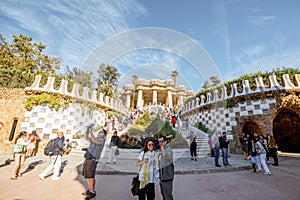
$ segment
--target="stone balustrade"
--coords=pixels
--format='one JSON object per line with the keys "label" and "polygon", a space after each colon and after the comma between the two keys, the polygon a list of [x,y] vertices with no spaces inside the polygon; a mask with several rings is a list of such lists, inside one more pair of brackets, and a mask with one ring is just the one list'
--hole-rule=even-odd
{"label": "stone balustrade", "polygon": [[54,89],[55,77],[48,77],[47,83],[42,87],[40,87],[40,84],[42,76],[41,75],[37,75],[33,83],[30,87],[26,87],[24,91],[43,92],[58,94],[63,95],[80,100],[84,102],[90,102],[105,107],[109,109],[127,116],[128,111],[127,110],[122,104],[119,100],[111,98],[107,96],[106,95],[104,100],[104,95],[100,92],[98,99],[97,96],[97,92],[94,90],[92,90],[91,94],[91,98],[89,94],[90,88],[86,87],[83,88],[83,93],[81,96],[79,93],[79,89],[80,85],[76,83],[74,83],[73,88],[71,92],[68,92],[67,88],[68,84],[68,81],[63,79],[60,84],[60,86],[58,90]]}
{"label": "stone balustrade", "polygon": [[237,84],[235,83],[231,85],[231,92],[228,96],[227,89],[223,84],[220,89],[216,89],[211,92],[206,93],[206,96],[202,95],[198,98],[185,104],[182,109],[182,114],[189,112],[204,106],[229,99],[256,93],[262,93],[276,91],[291,90],[300,91],[300,74],[295,74],[295,81],[293,82],[290,78],[288,74],[284,74],[282,77],[282,85],[279,84],[276,78],[276,75],[269,76],[269,86],[267,87],[264,83],[262,77],[255,78],[256,84],[256,89],[252,91],[248,80],[243,80],[242,83],[243,88],[242,92],[238,92]]}

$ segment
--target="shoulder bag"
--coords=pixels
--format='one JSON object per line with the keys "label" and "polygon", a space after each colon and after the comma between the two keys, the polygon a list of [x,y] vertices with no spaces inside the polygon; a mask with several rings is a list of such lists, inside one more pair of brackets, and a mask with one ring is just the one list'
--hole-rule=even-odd
{"label": "shoulder bag", "polygon": [[25,146],[21,144],[15,144],[12,149],[13,152],[16,153],[21,153],[25,151]]}
{"label": "shoulder bag", "polygon": [[[139,173],[141,169],[141,167],[140,165],[138,172],[138,174],[134,177],[133,177],[131,185],[132,187],[131,186],[131,191],[133,196],[137,196],[139,193],[139,187],[140,183],[139,178]],[[144,152],[142,160],[143,162],[144,158],[145,152]]]}

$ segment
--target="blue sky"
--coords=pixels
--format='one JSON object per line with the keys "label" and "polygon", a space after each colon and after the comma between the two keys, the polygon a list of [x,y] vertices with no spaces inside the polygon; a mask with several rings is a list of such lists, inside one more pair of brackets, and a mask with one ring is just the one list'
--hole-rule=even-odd
{"label": "blue sky", "polygon": [[179,70],[178,84],[184,84],[197,92],[201,89],[204,80],[213,75],[219,76],[222,81],[227,81],[244,74],[275,69],[282,66],[299,68],[300,58],[300,41],[299,33],[300,23],[299,0],[190,0],[186,1],[172,0],[161,1],[157,0],[106,0],[53,0],[49,1],[27,0],[1,0],[0,5],[0,32],[10,42],[12,34],[17,35],[21,33],[32,37],[35,42],[41,42],[47,46],[45,53],[61,58],[61,72],[67,64],[71,67],[77,66],[89,70],[95,70],[102,62],[116,66],[121,73],[120,86],[131,82],[131,75],[136,74],[142,78],[149,78],[162,79],[169,78],[172,70]]}

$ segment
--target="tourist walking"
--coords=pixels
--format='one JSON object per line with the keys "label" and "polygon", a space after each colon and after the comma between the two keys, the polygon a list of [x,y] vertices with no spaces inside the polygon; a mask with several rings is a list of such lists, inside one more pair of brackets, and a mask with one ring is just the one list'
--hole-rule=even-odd
{"label": "tourist walking", "polygon": [[257,170],[260,171],[261,171],[261,165],[263,166],[265,173],[263,174],[267,175],[271,175],[271,173],[266,163],[266,152],[265,148],[264,148],[259,140],[256,140],[254,147],[255,147],[255,151],[256,151],[258,155],[256,156],[257,160]]}
{"label": "tourist walking", "polygon": [[85,139],[90,142],[90,146],[86,149],[86,153],[84,155],[85,160],[83,165],[82,174],[87,181],[88,189],[87,191],[82,193],[82,195],[86,195],[85,199],[88,200],[93,198],[96,196],[95,185],[95,177],[97,165],[105,143],[106,131],[102,129],[98,133],[96,138],[93,133],[92,130],[93,125],[90,125],[87,129],[85,136]]}
{"label": "tourist walking", "polygon": [[174,171],[173,156],[173,152],[171,148],[167,145],[167,140],[165,136],[159,134],[158,141],[160,148],[159,160],[160,178],[160,183],[161,193],[163,197],[163,200],[173,200],[173,193],[172,195],[173,187]]}
{"label": "tourist walking", "polygon": [[20,172],[24,162],[26,159],[26,146],[29,145],[31,138],[30,138],[27,140],[26,141],[27,132],[23,131],[19,133],[19,134],[15,139],[14,145],[14,149],[17,149],[18,147],[18,150],[14,150],[14,158],[15,166],[14,166],[12,171],[11,178],[13,180],[17,180],[17,176],[18,177],[22,176]]}
{"label": "tourist walking", "polygon": [[119,151],[118,149],[120,145],[120,138],[117,134],[117,130],[114,130],[113,135],[111,138],[111,141],[109,146],[110,150],[109,156],[107,164],[110,164],[112,158],[113,160],[113,164],[116,164],[117,158],[117,153],[115,153]]}
{"label": "tourist walking", "polygon": [[40,140],[40,139],[36,131],[34,130],[35,131],[31,131],[33,132],[29,134],[30,139],[31,137],[29,145],[27,147],[27,157],[30,157],[35,156],[37,151],[36,152],[37,144]]}
{"label": "tourist walking", "polygon": [[223,164],[226,168],[226,166],[231,166],[228,161],[228,150],[229,140],[227,138],[225,130],[223,133],[222,131],[222,135],[219,138],[220,147],[222,152]]}
{"label": "tourist walking", "polygon": [[278,164],[278,160],[277,151],[278,147],[273,136],[272,135],[268,135],[268,141],[269,157],[270,155],[273,159],[274,163],[271,165],[276,166],[280,165]]}
{"label": "tourist walking", "polygon": [[212,138],[214,153],[215,165],[216,167],[220,167],[219,162],[220,150],[220,146],[218,134],[216,130],[214,130]]}
{"label": "tourist walking", "polygon": [[139,168],[139,179],[140,183],[139,190],[139,195],[138,193],[139,200],[145,200],[147,197],[147,200],[154,200],[155,198],[155,182],[159,181],[159,173],[158,158],[157,154],[154,149],[154,141],[150,138],[145,140],[144,151],[142,151],[139,155],[137,159],[136,166],[140,167]]}
{"label": "tourist walking", "polygon": [[54,147],[52,155],[50,155],[51,162],[47,168],[40,174],[39,173],[39,177],[41,180],[45,180],[45,176],[53,169],[54,169],[53,171],[52,180],[56,180],[60,179],[60,175],[61,161],[61,157],[64,149],[63,147],[63,143],[62,139],[64,135],[64,133],[62,132],[58,132],[57,134],[57,138],[54,139]]}
{"label": "tourist walking", "polygon": [[[253,170],[253,172],[256,172],[257,158],[256,158],[258,155],[256,151],[255,150],[255,140],[254,138],[250,138],[250,141],[249,142],[251,146],[250,145],[249,151],[250,149],[250,154],[248,158],[248,161],[249,159],[252,166]],[[254,146],[253,147],[253,148],[250,147]]]}

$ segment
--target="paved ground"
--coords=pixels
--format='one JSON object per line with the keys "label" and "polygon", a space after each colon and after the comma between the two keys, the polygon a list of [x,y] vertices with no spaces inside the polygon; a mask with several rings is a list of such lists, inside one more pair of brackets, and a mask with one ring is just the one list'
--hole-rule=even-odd
{"label": "paved ground", "polygon": [[[181,200],[203,200],[247,199],[298,200],[300,199],[300,157],[280,157],[280,167],[270,166],[271,176],[251,172],[248,162],[243,160],[241,155],[231,155],[229,160],[233,166],[228,168],[222,167],[221,169],[213,167],[213,160],[209,157],[198,159],[198,161],[191,161],[184,152],[176,159],[175,164],[176,174],[174,182],[174,199]],[[85,199],[80,193],[86,189],[86,182],[78,172],[81,168],[83,159],[81,154],[76,152],[63,158],[64,164],[62,175],[60,180],[52,181],[50,176],[44,182],[38,178],[38,174],[47,166],[48,162],[47,157],[39,156],[28,158],[24,166],[22,177],[15,181],[9,179],[14,162],[4,164],[8,157],[0,156],[0,200],[4,199],[13,200],[70,200]],[[137,153],[121,152],[120,159],[116,165],[99,164],[98,169],[98,174],[96,177],[96,189],[97,193],[96,200],[126,200],[137,199],[137,197],[132,197],[130,190],[130,185],[132,177],[136,170],[134,164]],[[161,200],[162,198],[157,184],[156,191],[156,199]],[[104,156],[103,161],[105,162],[107,158]]]}

